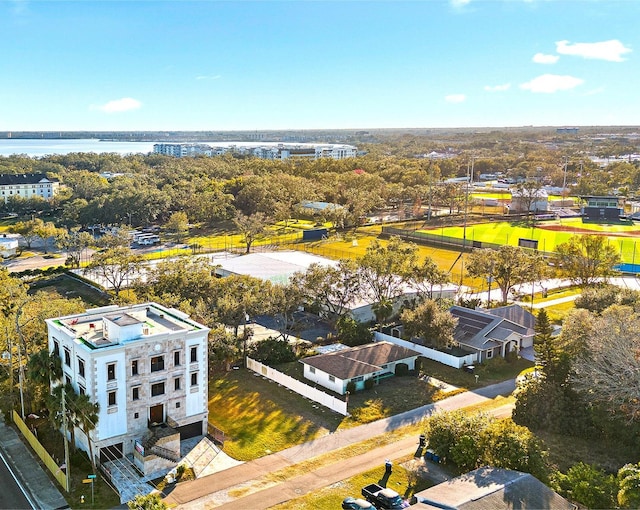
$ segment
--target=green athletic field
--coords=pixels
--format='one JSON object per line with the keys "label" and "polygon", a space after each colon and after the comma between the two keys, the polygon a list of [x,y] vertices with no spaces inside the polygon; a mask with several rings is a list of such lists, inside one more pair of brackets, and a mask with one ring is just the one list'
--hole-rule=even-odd
{"label": "green athletic field", "polygon": [[[538,241],[538,250],[550,252],[555,251],[558,245],[568,241],[571,236],[579,234],[590,234],[607,235],[608,242],[618,247],[623,262],[634,263],[636,259],[640,262],[640,251],[636,254],[636,241],[640,239],[640,227],[630,224],[613,224],[583,223],[581,217],[561,220],[538,222],[534,227],[506,222],[477,224],[467,225],[466,230],[466,239],[473,241],[517,246],[520,238]],[[446,237],[464,239],[466,229],[462,226],[440,228],[419,230],[419,232],[425,232]]]}

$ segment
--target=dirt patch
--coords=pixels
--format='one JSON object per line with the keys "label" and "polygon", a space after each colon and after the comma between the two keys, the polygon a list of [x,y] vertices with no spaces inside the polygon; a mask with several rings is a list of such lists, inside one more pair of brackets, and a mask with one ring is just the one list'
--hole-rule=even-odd
{"label": "dirt patch", "polygon": [[577,234],[624,237],[628,237],[632,238],[636,237],[640,237],[640,230],[624,232],[610,232],[596,231],[584,228],[572,226],[554,225],[538,225],[535,227],[544,230],[564,232],[569,232]]}

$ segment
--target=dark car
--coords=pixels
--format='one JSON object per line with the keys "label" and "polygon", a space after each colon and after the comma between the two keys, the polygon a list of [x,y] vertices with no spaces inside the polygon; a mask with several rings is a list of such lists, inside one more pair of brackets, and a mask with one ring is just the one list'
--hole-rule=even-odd
{"label": "dark car", "polygon": [[343,500],[342,505],[342,510],[376,510],[376,507],[364,499],[360,498],[347,497]]}

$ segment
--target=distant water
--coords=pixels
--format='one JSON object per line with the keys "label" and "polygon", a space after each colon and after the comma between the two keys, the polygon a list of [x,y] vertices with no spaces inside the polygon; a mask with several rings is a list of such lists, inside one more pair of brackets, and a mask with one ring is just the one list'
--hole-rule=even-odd
{"label": "distant water", "polygon": [[0,156],[7,156],[17,154],[22,154],[33,157],[49,155],[62,155],[70,153],[81,152],[130,154],[147,154],[153,151],[153,146],[155,142],[137,142],[101,141],[97,139],[77,139],[63,140],[41,139],[0,139]]}

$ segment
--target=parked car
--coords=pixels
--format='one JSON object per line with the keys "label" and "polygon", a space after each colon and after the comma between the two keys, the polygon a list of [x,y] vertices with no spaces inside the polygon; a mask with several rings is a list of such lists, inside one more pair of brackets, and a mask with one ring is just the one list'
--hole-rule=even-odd
{"label": "parked car", "polygon": [[383,487],[375,483],[366,486],[362,490],[362,494],[366,499],[369,502],[376,505],[379,509],[394,510],[400,510],[408,507],[409,503],[401,498],[397,492],[391,489]]}
{"label": "parked car", "polygon": [[359,498],[348,497],[343,500],[342,505],[342,510],[376,510],[376,507],[369,502],[363,499]]}

